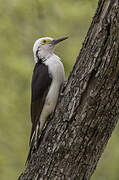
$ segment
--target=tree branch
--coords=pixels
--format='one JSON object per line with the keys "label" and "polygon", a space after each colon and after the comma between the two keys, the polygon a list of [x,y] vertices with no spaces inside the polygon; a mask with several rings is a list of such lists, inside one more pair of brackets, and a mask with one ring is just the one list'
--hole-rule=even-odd
{"label": "tree branch", "polygon": [[64,96],[59,98],[59,101],[55,112],[47,127],[39,147],[38,151],[33,154],[29,163],[24,173],[18,178],[20,180],[57,179],[69,179],[88,180],[91,176],[106,145],[116,124],[119,113],[119,4],[118,0],[99,0],[98,7],[80,53],[69,77],[67,85],[64,91]]}

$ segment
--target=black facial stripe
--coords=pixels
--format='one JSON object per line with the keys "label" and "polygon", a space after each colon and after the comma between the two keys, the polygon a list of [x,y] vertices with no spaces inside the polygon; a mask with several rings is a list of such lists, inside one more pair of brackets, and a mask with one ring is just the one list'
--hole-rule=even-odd
{"label": "black facial stripe", "polygon": [[38,54],[39,48],[36,52],[36,56],[39,60]]}
{"label": "black facial stripe", "polygon": [[38,55],[39,49],[38,47],[38,50],[36,52],[36,57],[38,58],[38,62],[41,63],[42,63],[42,59],[40,59]]}
{"label": "black facial stripe", "polygon": [[39,58],[38,54],[39,50],[39,47],[38,50],[36,52],[36,57],[38,58],[38,62],[41,63],[45,62],[47,59],[43,58],[41,58],[43,59]]}

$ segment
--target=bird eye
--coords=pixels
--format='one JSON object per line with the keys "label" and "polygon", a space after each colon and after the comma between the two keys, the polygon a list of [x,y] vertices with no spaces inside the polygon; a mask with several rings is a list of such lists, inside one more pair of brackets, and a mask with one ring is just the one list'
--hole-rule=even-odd
{"label": "bird eye", "polygon": [[42,40],[41,44],[44,45],[48,43],[48,40],[46,39],[44,40]]}
{"label": "bird eye", "polygon": [[51,40],[47,39],[43,39],[45,40],[42,40],[41,44],[44,45],[50,43]]}

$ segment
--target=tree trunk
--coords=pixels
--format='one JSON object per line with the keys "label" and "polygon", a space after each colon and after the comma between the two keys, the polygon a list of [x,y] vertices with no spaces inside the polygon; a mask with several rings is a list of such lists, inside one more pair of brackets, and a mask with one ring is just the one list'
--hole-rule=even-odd
{"label": "tree trunk", "polygon": [[38,151],[33,154],[29,163],[24,173],[19,178],[19,180],[38,180],[42,179],[65,180],[89,180],[109,139],[116,124],[119,113],[119,4],[118,0],[99,0],[98,7],[80,53],[78,57],[75,65],[70,75],[66,86],[64,89],[64,95],[60,98],[55,112],[47,126],[44,134],[40,143]]}

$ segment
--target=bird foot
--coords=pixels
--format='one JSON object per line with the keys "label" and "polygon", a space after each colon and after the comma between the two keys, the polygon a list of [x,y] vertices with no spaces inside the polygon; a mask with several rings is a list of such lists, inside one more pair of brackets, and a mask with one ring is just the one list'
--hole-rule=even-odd
{"label": "bird foot", "polygon": [[60,95],[60,96],[64,96],[64,91],[66,87],[67,83],[67,81],[64,81],[63,85],[61,86]]}

